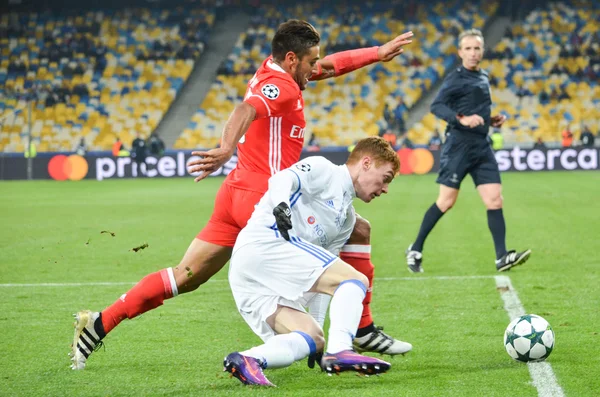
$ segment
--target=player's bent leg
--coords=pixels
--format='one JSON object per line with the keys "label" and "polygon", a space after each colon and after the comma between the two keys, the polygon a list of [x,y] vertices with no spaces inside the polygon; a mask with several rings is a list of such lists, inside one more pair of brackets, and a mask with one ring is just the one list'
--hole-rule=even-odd
{"label": "player's bent leg", "polygon": [[310,290],[310,292],[324,293],[333,296],[340,284],[345,281],[350,280],[355,280],[363,286],[366,294],[369,283],[367,277],[352,267],[341,259],[337,259],[333,261],[321,275]]}
{"label": "player's bent leg", "polygon": [[410,245],[405,252],[408,269],[410,272],[417,273],[423,272],[422,261],[422,253],[424,245],[426,239],[442,216],[453,207],[458,197],[459,189],[445,185],[441,182],[437,201],[426,211],[415,242]]}
{"label": "player's bent leg", "polygon": [[330,265],[314,284],[311,291],[333,295],[329,310],[330,319],[329,338],[326,351],[321,361],[321,368],[329,374],[336,373],[350,370],[365,374],[375,374],[385,372],[392,366],[388,363],[372,357],[362,356],[353,350],[352,343],[359,324],[362,310],[362,304],[369,284],[367,277],[362,274],[340,259]]}
{"label": "player's bent leg", "polygon": [[503,205],[502,189],[502,185],[499,183],[488,183],[486,184],[482,184],[477,186],[478,192],[487,210],[494,210],[501,209]]}
{"label": "player's bent leg", "polygon": [[193,291],[210,279],[215,274],[220,271],[231,257],[232,247],[220,245],[195,238],[190,245],[179,265],[173,268],[173,272],[179,294]]}
{"label": "player's bent leg", "polygon": [[357,333],[357,336],[363,336],[370,332],[370,328],[373,327],[373,321],[371,313],[370,304],[371,300],[374,274],[374,266],[371,260],[371,247],[370,243],[371,227],[368,221],[357,214],[355,227],[345,246],[341,249],[340,258],[361,273],[367,277],[369,284],[365,298],[363,302],[363,310]]}
{"label": "player's bent leg", "polygon": [[[374,271],[374,267],[370,260],[370,253],[371,249],[370,242],[371,229],[368,221],[357,214],[355,226],[346,244],[342,249],[340,253],[340,258],[362,274],[366,276],[369,282],[369,288],[363,304],[363,313],[359,326],[359,330],[364,327],[373,324],[370,311],[370,306],[372,282]],[[311,314],[321,326],[323,326],[328,306],[331,298],[329,294],[325,296],[319,296],[309,302],[309,310]]]}
{"label": "player's bent leg", "polygon": [[127,292],[111,305],[99,313],[86,310],[81,311],[76,314],[75,329],[75,334],[71,353],[72,369],[80,370],[85,368],[87,360],[100,344],[102,339],[123,320],[127,318],[133,318],[143,313],[162,305],[164,300],[177,295],[177,291],[172,268],[167,268],[146,276]]}
{"label": "player's bent leg", "polygon": [[340,258],[367,277],[369,284],[365,298],[362,303],[363,309],[358,329],[353,342],[354,348],[358,351],[366,351],[392,355],[404,354],[412,350],[412,344],[398,340],[384,333],[382,326],[375,326],[371,311],[370,304],[372,297],[372,293],[375,267],[371,261],[371,247],[370,243],[371,229],[369,222],[365,219],[357,215],[357,221],[354,229],[347,243],[342,249],[340,253]]}
{"label": "player's bent leg", "polygon": [[174,268],[168,268],[149,274],[111,305],[100,312],[81,311],[75,315],[75,334],[71,353],[72,369],[84,369],[88,358],[102,342],[103,338],[125,319],[131,319],[162,305],[165,300],[175,297],[179,294],[192,291],[205,282],[223,267],[230,258],[232,248],[209,243],[196,238],[190,245],[180,264]]}
{"label": "player's bent leg", "polygon": [[[325,320],[331,299],[330,295],[319,293],[315,293],[313,297],[308,300],[305,306],[308,310],[311,316],[317,323],[321,329],[324,327]],[[322,355],[322,349],[317,351],[315,352],[317,353],[309,355],[307,363],[309,368],[314,368],[316,364],[320,366]]]}
{"label": "player's bent leg", "polygon": [[440,188],[438,197],[436,200],[436,204],[441,212],[445,213],[453,207],[457,200],[460,190],[455,188],[440,184]]}
{"label": "player's bent leg", "polygon": [[308,314],[289,307],[279,305],[274,314],[267,319],[269,326],[274,330],[276,334],[283,334],[300,331],[310,336],[314,342],[316,351],[323,351],[325,341],[323,331],[319,324],[315,321],[313,317]]}
{"label": "player's bent leg", "polygon": [[505,219],[503,213],[502,185],[499,183],[486,183],[477,185],[477,189],[487,210],[488,226],[493,238],[496,255],[496,261],[495,263],[497,271],[507,271],[516,266],[523,264],[529,259],[531,252],[529,249],[521,252],[506,249],[506,230]]}
{"label": "player's bent leg", "polygon": [[162,305],[165,300],[193,290],[206,281],[226,264],[231,254],[231,247],[226,247],[206,242],[195,238],[190,245],[180,264],[174,268],[167,268],[148,275],[125,294],[120,297],[114,304],[103,310],[100,317],[106,335],[119,324],[122,320],[135,318],[139,315]]}
{"label": "player's bent leg", "polygon": [[266,321],[276,335],[269,338],[263,345],[257,346],[245,351],[231,353],[224,360],[224,371],[228,372],[245,384],[272,386],[274,385],[266,378],[262,370],[286,367],[299,360],[303,359],[309,355],[322,350],[324,345],[324,336],[321,328],[310,315],[290,307],[279,305],[276,310]]}

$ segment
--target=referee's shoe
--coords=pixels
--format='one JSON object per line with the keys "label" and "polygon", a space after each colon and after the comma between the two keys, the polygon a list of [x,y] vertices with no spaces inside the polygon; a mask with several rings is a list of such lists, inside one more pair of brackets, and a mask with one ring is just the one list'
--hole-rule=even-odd
{"label": "referee's shoe", "polygon": [[406,251],[406,258],[407,262],[408,270],[413,273],[422,273],[423,269],[421,265],[422,261],[422,253],[418,251],[412,249],[413,245],[411,244]]}
{"label": "referee's shoe", "polygon": [[529,249],[522,252],[517,252],[514,250],[509,251],[503,256],[501,258],[496,260],[496,267],[499,272],[507,271],[516,266],[524,264],[529,258],[531,254],[531,250]]}

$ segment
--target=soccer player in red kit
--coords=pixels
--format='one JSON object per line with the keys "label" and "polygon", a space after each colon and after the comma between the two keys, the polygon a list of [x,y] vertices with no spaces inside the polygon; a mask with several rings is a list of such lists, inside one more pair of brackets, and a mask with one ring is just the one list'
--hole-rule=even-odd
{"label": "soccer player in red kit", "polygon": [[[203,158],[190,163],[190,172],[201,172],[196,181],[202,180],[220,167],[231,158],[237,145],[238,153],[238,165],[226,178],[216,196],[214,211],[206,226],[192,242],[178,266],[164,269],[146,276],[113,304],[100,312],[84,310],[76,314],[75,331],[71,355],[73,369],[84,369],[89,356],[100,344],[101,340],[123,320],[132,318],[162,305],[164,300],[196,289],[221,269],[230,258],[237,236],[248,220],[267,188],[269,176],[298,162],[303,145],[305,123],[303,93],[309,80],[320,80],[341,75],[379,61],[387,62],[403,52],[402,47],[411,42],[412,32],[405,33],[381,46],[345,51],[319,59],[320,34],[306,21],[290,20],[280,25],[272,41],[272,55],[264,61],[249,83],[244,101],[234,109],[224,128],[221,147],[204,152],[193,152]],[[374,326],[369,307],[371,294],[369,290],[364,302],[364,311],[355,340],[356,349],[391,354],[404,353],[412,349],[411,345],[390,337]],[[370,230],[368,222],[361,219],[341,254],[342,259],[366,275],[372,284],[373,266],[370,260]],[[310,307],[324,316],[329,299],[319,302],[317,298]]]}

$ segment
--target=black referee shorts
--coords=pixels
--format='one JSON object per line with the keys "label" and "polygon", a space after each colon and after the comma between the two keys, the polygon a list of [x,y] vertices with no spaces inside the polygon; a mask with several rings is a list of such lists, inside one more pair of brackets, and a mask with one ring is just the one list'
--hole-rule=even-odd
{"label": "black referee shorts", "polygon": [[440,170],[436,182],[454,189],[459,189],[462,182],[466,175],[470,174],[476,186],[493,183],[501,183],[500,175],[498,165],[491,147],[486,138],[477,136],[464,136],[459,133],[450,132],[446,134],[446,140],[442,148],[440,160]]}

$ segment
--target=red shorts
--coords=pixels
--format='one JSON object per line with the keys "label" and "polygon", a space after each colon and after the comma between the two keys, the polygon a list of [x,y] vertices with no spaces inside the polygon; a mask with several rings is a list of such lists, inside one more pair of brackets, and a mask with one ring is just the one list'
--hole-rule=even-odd
{"label": "red shorts", "polygon": [[254,210],[255,206],[260,200],[265,193],[249,190],[241,189],[233,186],[227,183],[223,183],[216,195],[214,209],[213,213],[207,224],[203,229],[196,237],[201,240],[221,246],[233,247],[239,233],[246,225]]}

